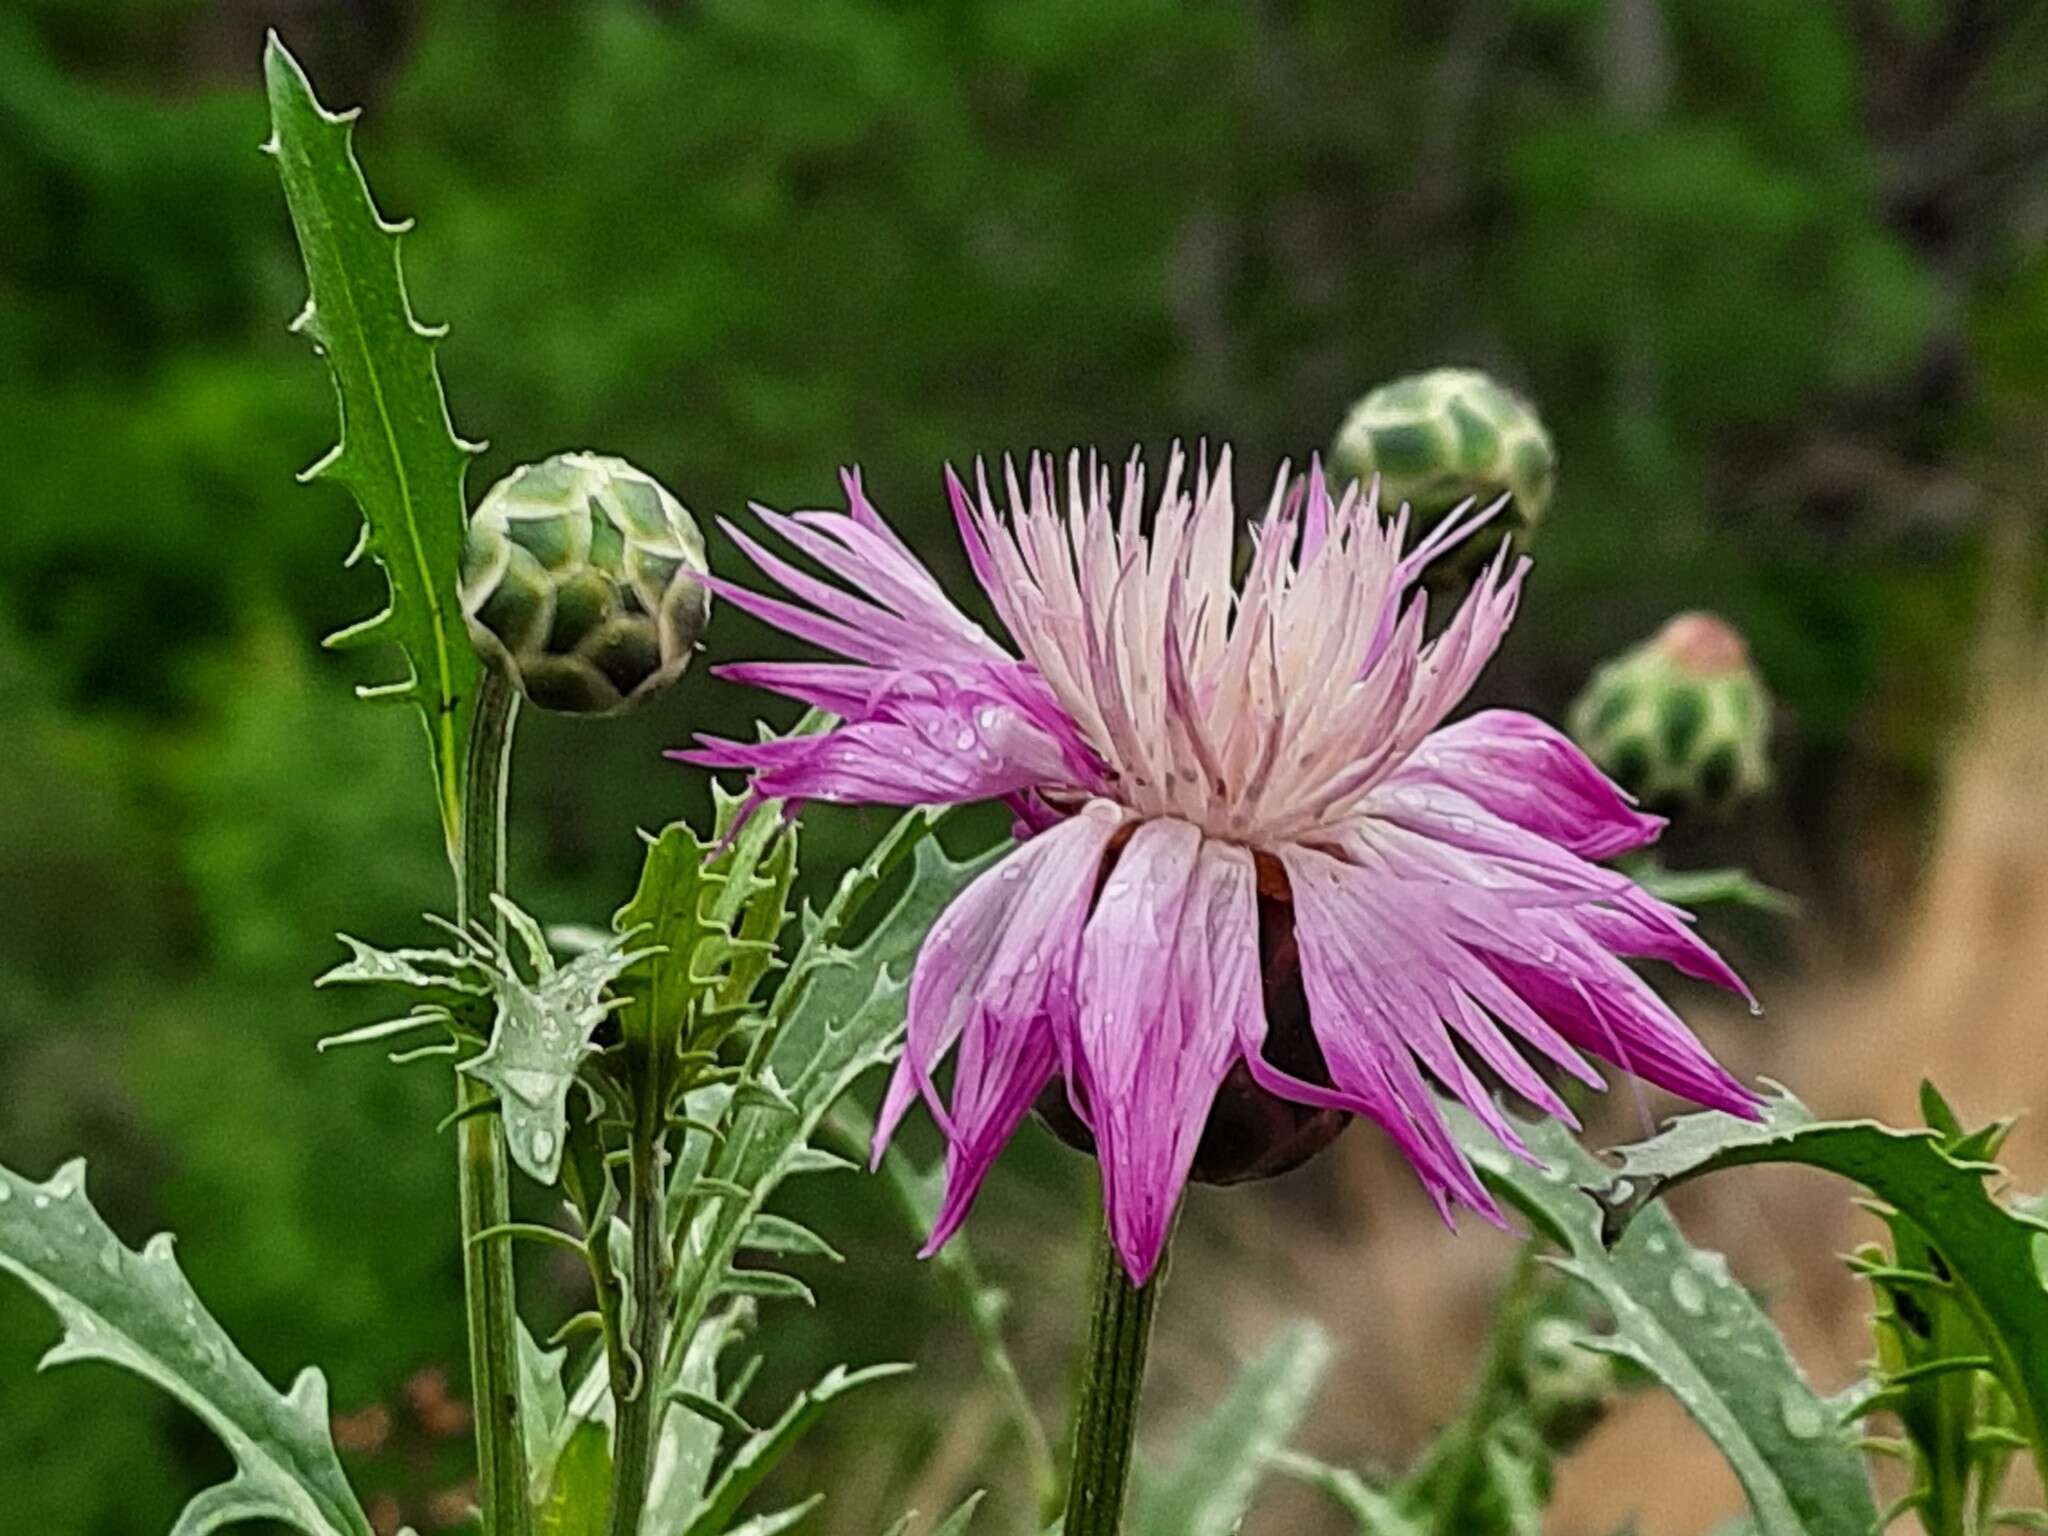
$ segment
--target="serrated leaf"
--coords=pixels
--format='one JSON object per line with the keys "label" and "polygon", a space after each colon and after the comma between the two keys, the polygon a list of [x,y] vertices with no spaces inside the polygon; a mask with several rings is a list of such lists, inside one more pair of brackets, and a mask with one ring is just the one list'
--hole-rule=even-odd
{"label": "serrated leaf", "polygon": [[796,1108],[796,1114],[760,1107],[731,1107],[726,1140],[708,1160],[706,1176],[743,1188],[746,1199],[728,1198],[703,1206],[679,1205],[670,1215],[689,1222],[677,1250],[677,1315],[687,1330],[701,1318],[732,1266],[732,1259],[745,1233],[780,1184],[804,1159],[827,1113],[855,1079],[892,1056],[902,1026],[907,974],[925,934],[952,897],[997,856],[993,853],[956,863],[933,841],[918,839],[911,885],[863,943],[852,950],[833,950],[793,969],[776,1001],[777,1025],[764,1069]]}
{"label": "serrated leaf", "polygon": [[281,1396],[235,1347],[201,1303],[175,1262],[170,1235],[157,1234],[139,1252],[123,1246],[86,1199],[83,1162],[72,1161],[39,1186],[0,1168],[0,1268],[21,1278],[56,1312],[65,1334],[43,1359],[44,1367],[78,1361],[106,1361],[133,1372],[175,1397],[221,1439],[235,1461],[235,1476],[190,1501],[171,1536],[204,1536],[227,1524],[258,1519],[277,1521],[309,1536],[371,1536],[370,1524],[350,1488],[332,1444],[326,1381],[319,1371],[308,1367]]}
{"label": "serrated leaf", "polygon": [[605,993],[615,979],[641,956],[633,935],[624,935],[557,968],[549,960],[531,984],[520,976],[505,956],[491,978],[498,1009],[489,1041],[484,1051],[460,1064],[457,1070],[489,1087],[497,1095],[507,1148],[514,1162],[531,1178],[551,1186],[559,1176],[568,1134],[568,1101],[581,1062],[592,1052],[591,1036],[613,1008]]}
{"label": "serrated leaf", "polygon": [[402,650],[408,676],[376,693],[410,701],[420,709],[429,738],[445,835],[452,852],[457,846],[468,725],[482,673],[460,612],[457,589],[466,513],[464,478],[474,448],[455,435],[447,410],[435,358],[440,335],[413,317],[402,274],[398,238],[408,226],[388,222],[378,213],[351,147],[353,113],[331,114],[320,105],[300,67],[273,33],[265,52],[265,78],[273,132],[264,149],[275,158],[308,277],[310,297],[294,328],[311,339],[332,370],[341,418],[339,442],[306,476],[332,479],[349,489],[365,519],[361,548],[378,561],[390,583],[387,609],[330,639],[335,646],[387,640]]}
{"label": "serrated leaf", "polygon": [[343,933],[336,936],[352,952],[349,960],[336,964],[314,980],[315,987],[343,984],[392,984],[433,994],[488,996],[489,985],[478,957],[471,953],[437,949],[403,948],[395,950],[383,950]]}
{"label": "serrated leaf", "polygon": [[1955,1293],[1994,1361],[1997,1376],[2018,1409],[2021,1430],[2048,1478],[2048,1255],[2048,1222],[1997,1202],[1989,1185],[1996,1165],[1954,1155],[1940,1130],[1899,1130],[1871,1121],[1820,1121],[1787,1093],[1770,1097],[1758,1123],[1713,1112],[1684,1116],[1658,1137],[1620,1150],[1620,1173],[1628,1188],[1614,1182],[1612,1222],[1633,1224],[1643,1203],[1676,1184],[1723,1168],[1766,1163],[1795,1163],[1829,1170],[1861,1184],[1911,1222],[1944,1263]]}
{"label": "serrated leaf", "polygon": [[1469,1113],[1452,1110],[1453,1130],[1488,1184],[1525,1214],[1566,1253],[1555,1265],[1596,1293],[1615,1320],[1615,1333],[1581,1337],[1580,1344],[1628,1359],[1654,1375],[1711,1437],[1744,1488],[1762,1536],[1869,1536],[1878,1516],[1862,1459],[1828,1407],[1806,1381],[1768,1317],[1727,1269],[1725,1258],[1689,1246],[1662,1208],[1651,1208],[1611,1250],[1603,1240],[1602,1210],[1586,1189],[1611,1182],[1612,1172],[1583,1149],[1564,1126],[1548,1120],[1519,1128],[1542,1170],[1511,1159]]}
{"label": "serrated leaf", "polygon": [[[622,1033],[651,1042],[657,1057],[665,1060],[683,1049],[716,1045],[716,1039],[699,1040],[698,1019],[708,1013],[733,1023],[774,961],[774,941],[787,919],[787,896],[795,870],[795,833],[782,824],[775,806],[758,809],[736,832],[722,824],[708,843],[684,822],[673,823],[650,841],[635,894],[613,917],[615,933],[639,932],[649,953],[620,977]],[[719,821],[725,823],[737,809],[721,799]]]}
{"label": "serrated leaf", "polygon": [[678,1536],[720,1536],[728,1530],[745,1500],[834,1400],[863,1385],[903,1374],[912,1368],[907,1365],[890,1364],[849,1371],[843,1366],[835,1367],[814,1386],[798,1396],[774,1424],[757,1432],[741,1445]]}
{"label": "serrated leaf", "polygon": [[1232,1536],[1242,1522],[1274,1455],[1287,1444],[1314,1398],[1331,1358],[1328,1336],[1312,1322],[1300,1321],[1285,1325],[1263,1351],[1242,1370],[1224,1398],[1192,1428],[1171,1466],[1142,1479],[1140,1504],[1132,1528],[1135,1536]]}

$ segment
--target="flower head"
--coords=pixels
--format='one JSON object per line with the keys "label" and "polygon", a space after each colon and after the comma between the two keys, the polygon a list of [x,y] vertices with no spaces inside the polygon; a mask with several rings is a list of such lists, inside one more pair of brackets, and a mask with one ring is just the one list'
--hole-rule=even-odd
{"label": "flower head", "polygon": [[[994,1157],[1044,1090],[1056,1083],[1096,1149],[1111,1232],[1134,1281],[1150,1275],[1226,1079],[1314,1111],[1369,1117],[1395,1140],[1448,1220],[1453,1202],[1501,1218],[1439,1112],[1439,1090],[1458,1098],[1514,1153],[1529,1157],[1479,1069],[1552,1115],[1572,1117],[1531,1056],[1598,1086],[1587,1052],[1704,1104],[1748,1112],[1754,1103],[1623,959],[1655,958],[1739,992],[1743,985],[1676,912],[1596,862],[1650,842],[1663,822],[1639,812],[1563,735],[1527,715],[1492,710],[1444,725],[1509,626],[1524,573],[1502,550],[1433,638],[1415,585],[1424,566],[1489,515],[1468,509],[1404,552],[1406,517],[1382,518],[1373,495],[1280,477],[1240,582],[1231,577],[1237,533],[1227,451],[1214,467],[1173,453],[1155,501],[1135,456],[1118,479],[1090,456],[1004,467],[1003,510],[983,471],[972,491],[949,471],[947,488],[971,565],[1016,647],[1008,649],[957,608],[864,496],[857,473],[845,476],[849,512],[758,513],[769,528],[846,585],[820,580],[728,526],[737,544],[799,602],[713,582],[725,599],[845,659],[729,665],[723,673],[833,711],[843,722],[822,735],[762,743],[706,740],[688,761],[751,770],[757,795],[905,805],[1002,798],[1017,812],[1021,842],[958,897],[930,932],[910,982],[906,1050],[884,1102],[875,1156],[920,1096],[949,1139],[947,1191],[930,1247],[956,1230]],[[1286,1042],[1268,1004],[1277,929],[1310,1039]],[[952,1056],[950,1093],[935,1079]]]}

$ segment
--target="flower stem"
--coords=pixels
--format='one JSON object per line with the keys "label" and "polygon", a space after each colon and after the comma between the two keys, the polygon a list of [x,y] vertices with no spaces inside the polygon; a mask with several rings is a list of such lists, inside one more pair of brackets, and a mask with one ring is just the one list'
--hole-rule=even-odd
{"label": "flower stem", "polygon": [[[479,1497],[485,1536],[528,1536],[531,1527],[526,1460],[519,1411],[517,1326],[511,1244],[500,1241],[477,1241],[478,1234],[509,1220],[509,1173],[499,1118],[478,1108],[490,1097],[486,1086],[460,1072],[456,1075],[458,1108],[466,1112],[456,1126],[464,1285],[479,1472]],[[500,925],[490,897],[504,885],[505,799],[517,693],[497,669],[485,669],[471,728],[457,880],[459,912],[464,924]]]}
{"label": "flower stem", "polygon": [[1146,1286],[1132,1285],[1105,1225],[1097,1229],[1093,1312],[1074,1425],[1064,1536],[1118,1536],[1133,1461],[1137,1415],[1156,1300],[1163,1277],[1163,1263]]}
{"label": "flower stem", "polygon": [[652,1468],[653,1443],[661,1408],[661,1364],[667,1318],[668,1281],[664,1243],[660,1127],[643,1124],[635,1128],[630,1166],[629,1217],[632,1247],[630,1327],[630,1353],[635,1379],[627,1384],[614,1380],[615,1422],[609,1536],[635,1536],[642,1521]]}

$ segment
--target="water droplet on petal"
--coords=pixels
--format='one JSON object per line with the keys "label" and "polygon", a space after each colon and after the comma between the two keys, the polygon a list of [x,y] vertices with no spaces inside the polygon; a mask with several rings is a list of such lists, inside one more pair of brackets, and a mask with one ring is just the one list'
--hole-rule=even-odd
{"label": "water droplet on petal", "polygon": [[977,740],[976,734],[971,726],[963,726],[955,738],[955,745],[957,749],[964,751],[973,747]]}
{"label": "water droplet on petal", "polygon": [[1677,1270],[1670,1276],[1669,1287],[1674,1303],[1689,1316],[1698,1317],[1704,1316],[1707,1309],[1707,1301],[1705,1291],[1700,1281],[1692,1274],[1684,1270]]}
{"label": "water droplet on petal", "polygon": [[994,730],[1000,722],[1000,712],[993,706],[983,706],[977,714],[977,720],[982,730]]}

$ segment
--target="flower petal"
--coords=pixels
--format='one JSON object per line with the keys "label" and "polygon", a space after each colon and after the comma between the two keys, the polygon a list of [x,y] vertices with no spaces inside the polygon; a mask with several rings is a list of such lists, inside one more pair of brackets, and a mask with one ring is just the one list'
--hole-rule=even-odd
{"label": "flower petal", "polygon": [[1240,1052],[1240,1038],[1263,1035],[1252,861],[1245,849],[1205,841],[1196,827],[1161,818],[1142,824],[1123,851],[1087,925],[1078,975],[1077,1061],[1100,1162],[1106,1216],[1119,1254],[1134,1284],[1149,1280],[1163,1248],[1218,1087]]}
{"label": "flower petal", "polygon": [[1308,848],[1285,846],[1276,851],[1288,875],[1303,979],[1313,1030],[1337,1087],[1351,1107],[1380,1123],[1409,1159],[1441,1208],[1453,1198],[1497,1223],[1504,1218],[1451,1136],[1432,1093],[1417,1066],[1418,1058],[1512,1150],[1524,1150],[1457,1051],[1445,1019],[1460,1017],[1455,978],[1482,970],[1445,930],[1457,892],[1451,888],[1399,881]]}
{"label": "flower petal", "polygon": [[1408,783],[1453,788],[1508,823],[1540,835],[1586,860],[1604,860],[1653,842],[1666,824],[1663,818],[1636,811],[1629,798],[1564,735],[1536,718],[1516,711],[1488,709],[1435,732],[1385,782],[1391,790]]}
{"label": "flower petal", "polygon": [[[901,805],[974,802],[1053,785],[1091,788],[1097,780],[1084,745],[1055,709],[1033,695],[1035,680],[1016,662],[972,668],[870,674],[875,687],[858,716],[823,733],[753,743],[700,736],[701,747],[672,754],[683,761],[714,768],[737,767],[752,770],[756,794],[773,798]],[[811,690],[816,701],[854,702],[851,681],[835,669],[821,677],[818,672],[770,674],[786,687]]]}
{"label": "flower petal", "polygon": [[[949,1139],[947,1200],[932,1244],[942,1243],[964,1214],[984,1173],[1048,1077],[1073,1026],[1075,974],[1083,928],[1104,852],[1124,819],[1116,806],[1095,800],[1077,814],[1026,842],[969,885],[944,911],[920,949],[908,994],[906,1046],[879,1115],[871,1158],[878,1163],[909,1105],[921,1092]],[[938,1064],[959,1043],[950,1111],[932,1081]]]}

